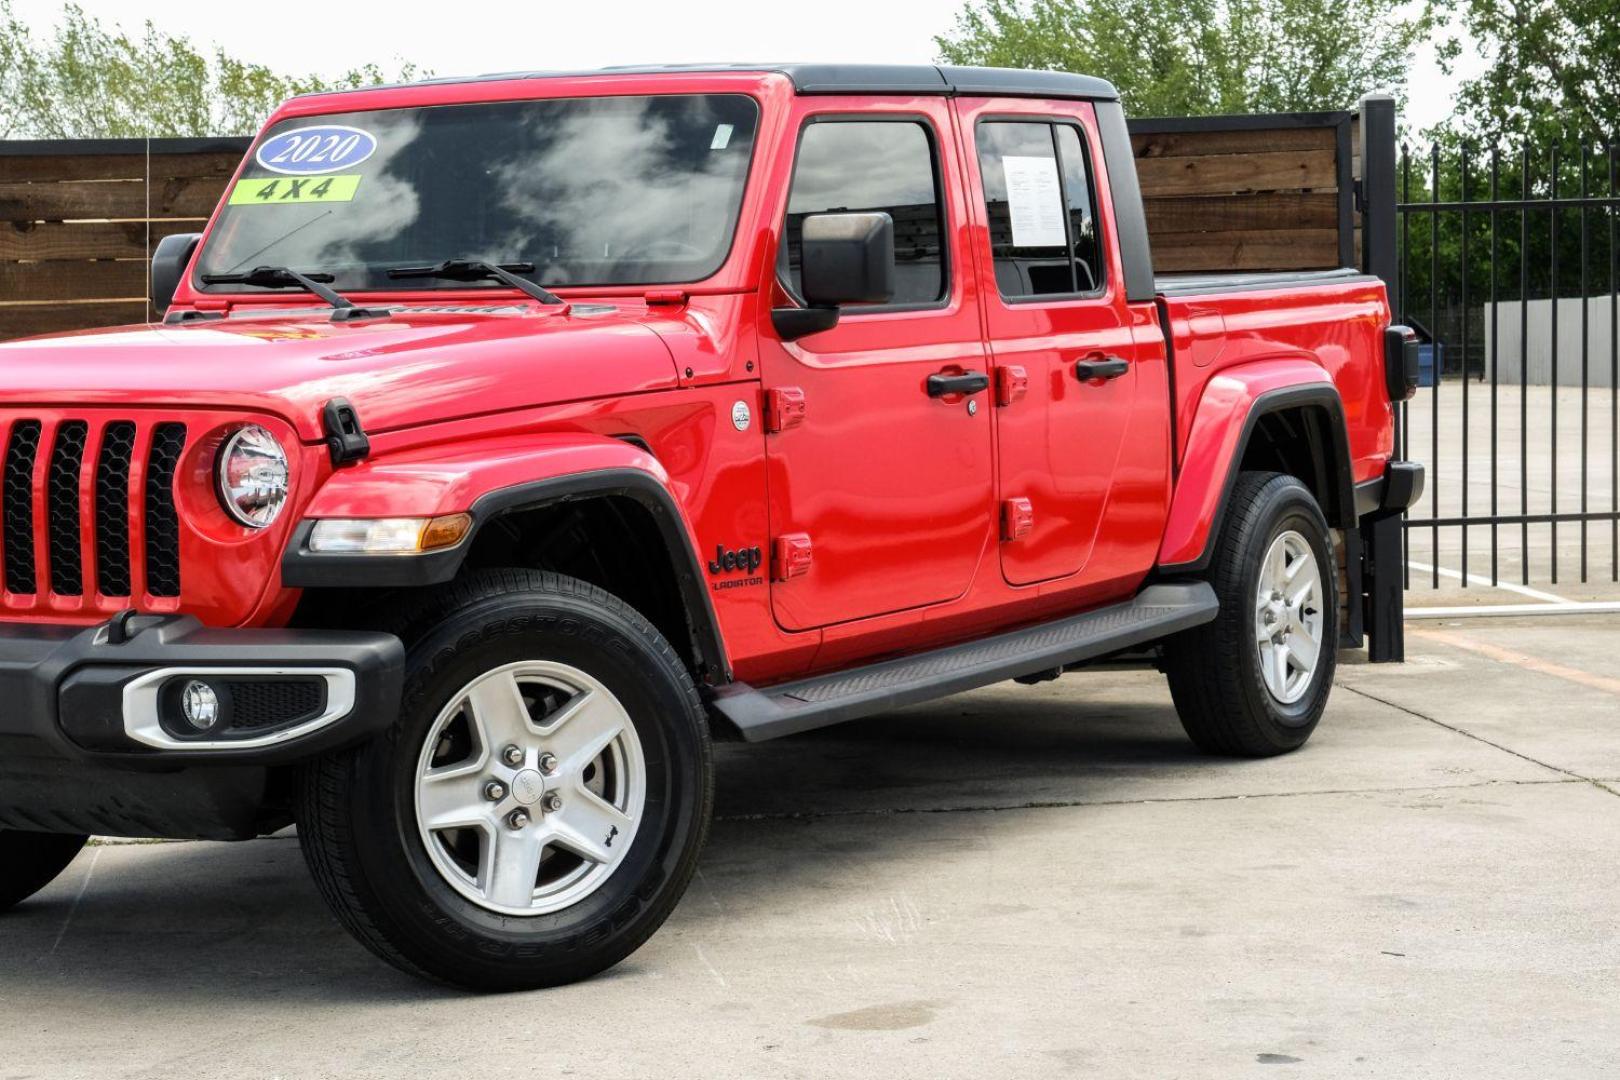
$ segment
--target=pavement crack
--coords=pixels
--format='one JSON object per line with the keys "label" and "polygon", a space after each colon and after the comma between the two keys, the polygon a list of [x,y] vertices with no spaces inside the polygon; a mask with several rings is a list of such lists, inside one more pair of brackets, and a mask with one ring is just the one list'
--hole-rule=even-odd
{"label": "pavement crack", "polygon": [[1591,786],[1606,793],[1620,797],[1620,791],[1598,779],[1549,763],[1467,730],[1418,711],[1412,708],[1376,695],[1346,683],[1339,683],[1345,690],[1367,699],[1384,705],[1454,733],[1530,763]]}
{"label": "pavement crack", "polygon": [[1216,802],[1342,795],[1427,793],[1501,786],[1538,786],[1595,782],[1569,773],[1566,779],[1521,780],[1495,779],[1452,784],[1307,790],[1157,798],[1113,799],[1036,800],[1001,804],[976,804],[930,807],[870,808],[810,811],[768,811],[753,813],[716,814],[715,822],[749,822],[859,817],[879,817],[920,814],[992,813],[1010,811]]}

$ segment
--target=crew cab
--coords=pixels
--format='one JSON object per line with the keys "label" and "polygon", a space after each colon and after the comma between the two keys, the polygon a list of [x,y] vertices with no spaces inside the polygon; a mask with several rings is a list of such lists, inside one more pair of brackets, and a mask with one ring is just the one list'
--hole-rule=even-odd
{"label": "crew cab", "polygon": [[966,68],[799,65],[500,75],[296,97],[270,118],[202,234],[165,238],[152,261],[156,323],[0,345],[0,908],[26,899],[65,868],[90,835],[247,839],[295,824],[311,872],[337,916],[370,950],[404,970],[480,989],[535,987],[586,977],[629,955],[667,918],[693,874],[712,808],[712,738],[766,740],[999,681],[1048,679],[1109,656],[1159,664],[1190,738],[1208,752],[1262,757],[1301,747],[1324,714],[1339,646],[1359,639],[1366,567],[1358,530],[1414,501],[1424,474],[1394,454],[1393,408],[1417,382],[1413,335],[1392,326],[1383,282],[1355,271],[1156,278],[1124,113],[1111,85],[1082,75]]}

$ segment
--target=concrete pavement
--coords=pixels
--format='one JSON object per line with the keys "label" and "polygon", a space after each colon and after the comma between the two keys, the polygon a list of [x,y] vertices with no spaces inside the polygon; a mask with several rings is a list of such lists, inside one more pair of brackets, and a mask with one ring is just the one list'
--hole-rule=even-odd
{"label": "concrete pavement", "polygon": [[1301,753],[1260,763],[1200,758],[1182,738],[1161,679],[1150,672],[1093,672],[1030,688],[1010,684],[776,744],[720,748],[720,815],[697,881],[669,924],[631,960],[593,982],[549,992],[484,998],[419,984],[379,964],[331,923],[304,873],[295,840],[94,847],[42,896],[0,920],[0,1077],[832,1077],[1593,1077],[1620,1071],[1620,618],[1422,625],[1405,667],[1346,665],[1323,728]]}

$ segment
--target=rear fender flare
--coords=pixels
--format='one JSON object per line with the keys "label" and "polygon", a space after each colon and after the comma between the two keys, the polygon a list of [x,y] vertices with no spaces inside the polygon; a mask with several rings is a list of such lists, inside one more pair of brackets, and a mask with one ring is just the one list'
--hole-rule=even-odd
{"label": "rear fender flare", "polygon": [[1325,472],[1330,489],[1322,507],[1332,526],[1349,529],[1356,524],[1352,466],[1342,401],[1327,373],[1314,363],[1293,360],[1257,363],[1223,371],[1211,379],[1196,411],[1159,554],[1159,571],[1176,573],[1203,572],[1211,561],[1213,539],[1218,536],[1243,457],[1260,419],[1269,414],[1306,407],[1325,413],[1325,439],[1330,457]]}
{"label": "rear fender flare", "polygon": [[[627,439],[572,433],[499,440],[448,450],[442,446],[377,458],[334,474],[311,501],[284,554],[281,568],[283,586],[298,588],[426,587],[450,581],[459,573],[482,528],[504,515],[564,502],[611,497],[630,498],[646,510],[660,532],[675,582],[683,601],[697,657],[716,682],[729,681],[729,663],[717,619],[706,589],[689,523],[666,471],[649,450]],[[469,511],[474,521],[467,537],[453,548],[411,556],[326,555],[309,552],[307,543],[316,520],[323,518],[429,517]]]}

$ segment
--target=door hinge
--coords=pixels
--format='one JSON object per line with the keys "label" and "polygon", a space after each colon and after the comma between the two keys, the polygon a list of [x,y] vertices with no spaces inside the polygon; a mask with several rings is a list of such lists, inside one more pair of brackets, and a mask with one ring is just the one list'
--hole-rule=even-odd
{"label": "door hinge", "polygon": [[1030,532],[1033,527],[1034,519],[1031,499],[1018,497],[1005,500],[1002,505],[1001,524],[1001,539],[1005,541],[1017,540]]}
{"label": "door hinge", "polygon": [[773,541],[771,571],[773,581],[783,581],[809,573],[812,559],[812,541],[807,533],[796,533],[779,536]]}
{"label": "door hinge", "polygon": [[765,392],[765,429],[767,433],[778,433],[797,426],[803,422],[806,414],[806,403],[804,391],[797,387],[774,387]]}
{"label": "door hinge", "polygon": [[998,406],[1008,406],[1023,398],[1027,392],[1028,380],[1026,370],[1020,365],[1004,365],[996,368],[996,402]]}

